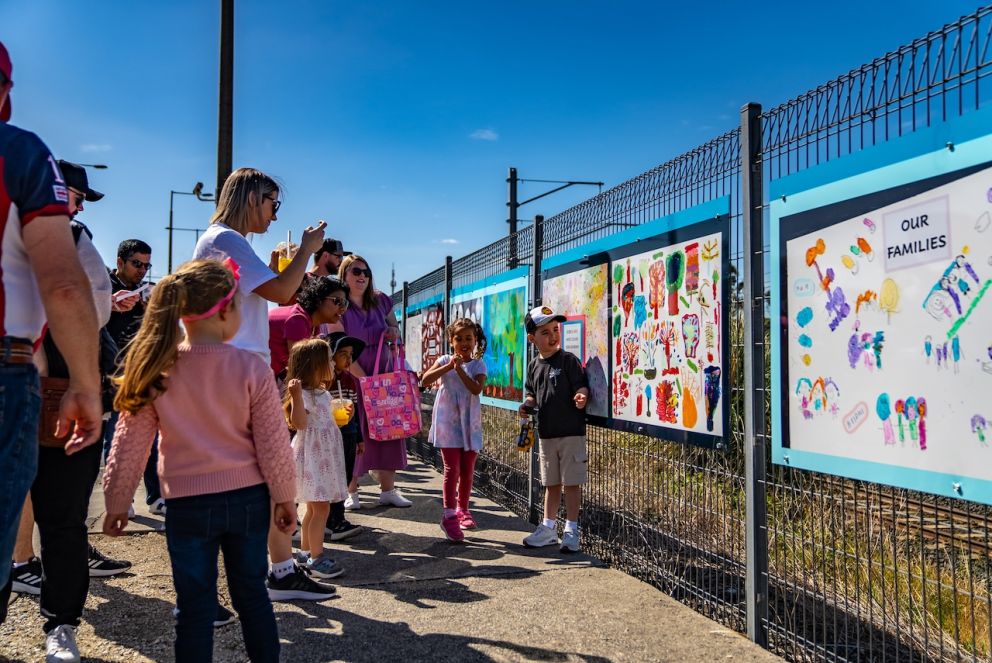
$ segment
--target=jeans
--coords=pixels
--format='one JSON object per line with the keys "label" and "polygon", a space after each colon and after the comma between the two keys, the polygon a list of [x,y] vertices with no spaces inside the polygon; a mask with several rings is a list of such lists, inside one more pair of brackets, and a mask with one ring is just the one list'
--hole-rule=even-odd
{"label": "jeans", "polygon": [[[357,445],[360,440],[360,432],[356,430],[352,431],[342,430],[343,447],[344,453],[346,476],[346,480],[350,485],[353,475]],[[342,523],[345,519],[344,501],[331,503],[330,511],[327,523],[327,527],[331,529]]]}
{"label": "jeans", "polygon": [[442,489],[443,497],[443,508],[448,509],[459,508],[467,512],[473,483],[475,463],[479,452],[466,450],[459,448],[441,448],[441,452],[444,468]]}
{"label": "jeans", "polygon": [[[156,434],[144,472],[143,477],[146,493],[146,504],[150,505],[162,497],[157,470],[158,456],[158,436]],[[103,459],[106,464],[112,446],[112,442],[119,417],[119,412],[114,411],[111,415],[104,428],[103,443]]]}
{"label": "jeans", "polygon": [[46,633],[60,625],[78,626],[87,596],[89,583],[87,517],[90,498],[100,467],[100,444],[93,444],[70,456],[62,448],[40,447],[38,472],[31,489],[35,520],[40,533],[43,580],[40,601],[41,613],[46,619],[43,629]]}
{"label": "jeans", "polygon": [[276,622],[265,584],[267,573],[267,539],[271,517],[271,506],[267,485],[261,485],[220,493],[169,499],[166,517],[166,536],[177,597],[178,615],[176,629],[175,660],[193,663],[211,660],[213,644],[213,621],[217,613],[217,556],[222,550],[229,589],[234,608],[238,614],[249,659],[254,662],[278,662],[280,647]]}
{"label": "jeans", "polygon": [[39,378],[36,368],[30,364],[0,364],[0,587],[5,586],[9,579],[10,563],[22,506],[36,474],[38,459],[38,427],[41,403]]}

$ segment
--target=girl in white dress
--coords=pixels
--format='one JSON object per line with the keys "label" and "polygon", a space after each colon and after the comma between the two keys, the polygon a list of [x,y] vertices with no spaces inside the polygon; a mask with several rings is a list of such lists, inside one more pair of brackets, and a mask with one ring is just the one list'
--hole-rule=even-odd
{"label": "girl in white dress", "polygon": [[324,529],[331,503],[344,500],[347,495],[347,486],[342,436],[331,411],[332,395],[325,389],[335,376],[328,343],[320,339],[309,339],[295,344],[291,350],[287,369],[286,392],[284,403],[290,427],[296,431],[291,441],[296,465],[297,497],[307,505],[301,533],[301,551],[309,555],[307,565],[312,574],[321,578],[332,578],[343,574],[343,569],[323,553]]}

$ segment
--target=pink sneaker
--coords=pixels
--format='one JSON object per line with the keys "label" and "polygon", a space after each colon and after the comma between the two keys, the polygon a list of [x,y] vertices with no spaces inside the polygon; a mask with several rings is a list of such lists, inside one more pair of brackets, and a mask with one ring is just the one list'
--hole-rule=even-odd
{"label": "pink sneaker", "polygon": [[470,512],[466,510],[467,511],[459,511],[455,513],[459,521],[461,529],[470,530],[476,529],[477,525]]}
{"label": "pink sneaker", "polygon": [[464,540],[464,535],[461,530],[458,517],[456,516],[442,517],[441,527],[444,532],[447,539],[453,542],[460,542]]}

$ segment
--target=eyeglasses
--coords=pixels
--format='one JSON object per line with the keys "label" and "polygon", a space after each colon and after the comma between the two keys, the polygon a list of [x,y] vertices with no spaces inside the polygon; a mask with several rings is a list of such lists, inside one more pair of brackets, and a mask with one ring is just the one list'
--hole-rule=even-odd
{"label": "eyeglasses", "polygon": [[336,296],[330,296],[325,299],[329,300],[338,307],[343,309],[347,309],[349,305],[349,301],[344,298]]}
{"label": "eyeglasses", "polygon": [[85,195],[77,190],[70,188],[70,192],[74,195],[74,202],[76,207],[82,206],[85,200]]}
{"label": "eyeglasses", "polygon": [[372,273],[370,269],[365,269],[357,267],[352,267],[350,270],[351,274],[356,277],[364,275],[367,278],[372,278]]}
{"label": "eyeglasses", "polygon": [[277,213],[281,205],[281,201],[277,199],[268,196],[264,196],[265,199],[270,200],[273,204],[273,214]]}
{"label": "eyeglasses", "polygon": [[138,269],[151,270],[152,265],[151,261],[146,263],[136,259],[129,259],[128,261],[134,268]]}

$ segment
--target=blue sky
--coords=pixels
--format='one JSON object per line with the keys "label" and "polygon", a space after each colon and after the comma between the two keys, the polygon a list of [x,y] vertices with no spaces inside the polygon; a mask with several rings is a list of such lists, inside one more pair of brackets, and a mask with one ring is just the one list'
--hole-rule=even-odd
{"label": "blue sky", "polygon": [[[370,260],[379,285],[388,289],[390,263],[396,263],[397,281],[411,280],[442,264],[444,255],[461,256],[506,234],[506,168],[516,166],[523,178],[601,180],[613,186],[735,127],[743,103],[756,100],[769,108],[974,10],[977,4],[955,1],[788,3],[538,2],[369,2],[236,0],[234,164],[260,167],[284,182],[284,204],[270,232],[253,240],[263,257],[290,229],[295,237],[316,218],[328,220],[330,234]],[[97,245],[109,263],[120,240],[136,236],[152,243],[155,275],[165,272],[169,189],[190,191],[197,180],[215,186],[219,2],[212,0],[57,2],[50,0],[0,0],[0,34],[14,61],[14,124],[36,131],[59,158],[111,166],[91,173],[91,185],[108,195],[79,216],[94,232]],[[552,215],[596,193],[595,188],[577,187],[521,208],[521,216]],[[212,207],[189,196],[176,196],[175,224],[205,228]],[[190,257],[194,233],[176,233],[175,263]],[[542,193],[544,185],[524,184],[522,198]]]}

